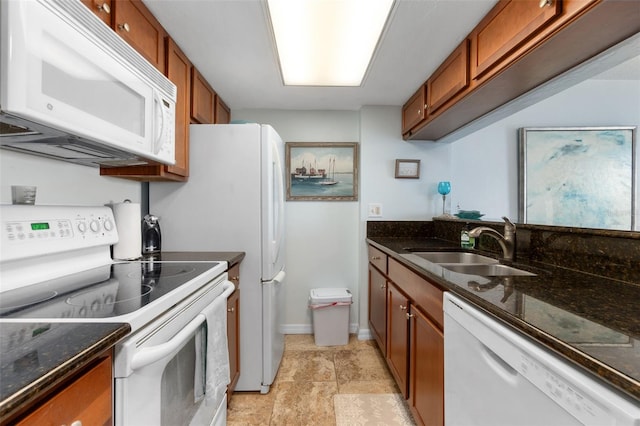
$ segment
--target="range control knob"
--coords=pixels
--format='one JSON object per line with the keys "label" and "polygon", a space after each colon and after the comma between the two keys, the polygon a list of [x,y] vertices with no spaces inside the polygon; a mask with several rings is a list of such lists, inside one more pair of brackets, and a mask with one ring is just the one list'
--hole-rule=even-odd
{"label": "range control knob", "polygon": [[100,223],[95,219],[91,221],[89,226],[92,232],[97,233],[100,229]]}
{"label": "range control knob", "polygon": [[79,232],[83,234],[87,231],[87,226],[85,222],[78,222],[77,227]]}
{"label": "range control knob", "polygon": [[111,219],[106,219],[103,225],[105,230],[109,232],[113,230],[114,228],[113,221],[112,223]]}

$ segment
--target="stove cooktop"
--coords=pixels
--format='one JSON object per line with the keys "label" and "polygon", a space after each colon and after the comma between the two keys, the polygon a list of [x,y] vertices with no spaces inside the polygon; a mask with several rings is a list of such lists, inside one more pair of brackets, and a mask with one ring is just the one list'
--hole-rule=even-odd
{"label": "stove cooktop", "polygon": [[0,319],[50,321],[48,322],[78,320],[97,322],[132,322],[131,317],[144,316],[148,306],[163,305],[157,309],[167,309],[226,271],[226,262],[126,262],[110,264],[40,283],[4,292],[0,300]]}

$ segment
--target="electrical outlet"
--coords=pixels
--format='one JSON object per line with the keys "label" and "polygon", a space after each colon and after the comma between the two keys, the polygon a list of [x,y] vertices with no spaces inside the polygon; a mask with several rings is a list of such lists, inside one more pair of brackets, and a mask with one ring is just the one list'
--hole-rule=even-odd
{"label": "electrical outlet", "polygon": [[382,204],[376,203],[370,203],[368,206],[368,217],[371,218],[378,217],[382,217]]}

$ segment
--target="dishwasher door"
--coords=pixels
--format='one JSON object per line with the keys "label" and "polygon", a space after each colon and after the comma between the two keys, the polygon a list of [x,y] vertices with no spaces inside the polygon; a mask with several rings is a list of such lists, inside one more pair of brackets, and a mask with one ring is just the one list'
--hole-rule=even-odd
{"label": "dishwasher door", "polygon": [[549,352],[530,339],[494,319],[454,295],[446,293],[444,298],[445,372],[445,425],[450,426],[465,425],[509,426],[526,425],[592,425],[596,426],[613,425],[640,425],[640,408],[635,402],[612,389],[602,382]]}

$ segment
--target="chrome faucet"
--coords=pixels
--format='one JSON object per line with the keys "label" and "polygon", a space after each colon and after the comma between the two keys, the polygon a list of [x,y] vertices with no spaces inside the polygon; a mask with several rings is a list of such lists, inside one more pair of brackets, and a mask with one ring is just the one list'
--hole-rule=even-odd
{"label": "chrome faucet", "polygon": [[494,229],[484,226],[476,227],[469,232],[469,236],[476,238],[485,233],[498,241],[503,251],[503,258],[507,260],[514,260],[516,226],[506,217],[501,217],[505,221],[504,232],[504,236]]}

